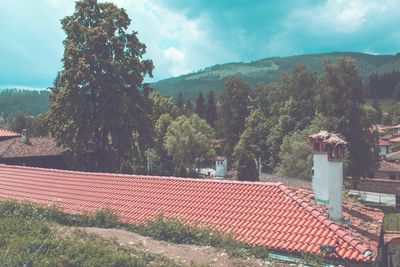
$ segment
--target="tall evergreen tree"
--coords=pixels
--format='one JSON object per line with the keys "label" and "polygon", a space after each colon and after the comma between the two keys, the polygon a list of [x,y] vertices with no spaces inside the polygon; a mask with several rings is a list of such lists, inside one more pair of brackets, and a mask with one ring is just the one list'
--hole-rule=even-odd
{"label": "tall evergreen tree", "polygon": [[205,117],[205,103],[203,95],[201,91],[200,91],[196,100],[196,104],[195,108],[196,112],[199,116],[200,118],[204,119]]}
{"label": "tall evergreen tree", "polygon": [[184,110],[185,114],[190,115],[193,113],[194,107],[190,99],[187,99],[186,103],[184,107]]}
{"label": "tall evergreen tree", "polygon": [[214,94],[212,90],[208,93],[206,108],[205,113],[205,118],[209,124],[210,125],[213,127],[215,127],[215,123],[217,119],[217,109]]}
{"label": "tall evergreen tree", "polygon": [[175,105],[177,109],[177,113],[180,115],[182,115],[184,110],[185,103],[185,99],[182,93],[180,92],[179,92],[175,100]]}
{"label": "tall evergreen tree", "polygon": [[225,87],[221,94],[220,99],[219,122],[220,130],[223,137],[225,139],[224,148],[226,156],[231,156],[235,146],[239,140],[240,134],[243,132],[246,118],[249,114],[250,99],[251,91],[249,87],[241,78],[233,76],[229,78],[225,85]]}
{"label": "tall evergreen tree", "polygon": [[365,117],[362,107],[364,100],[364,92],[360,78],[359,78],[356,66],[351,59],[341,59],[335,65],[328,61],[324,62],[325,73],[320,82],[320,91],[318,95],[319,105],[319,109],[323,115],[338,119],[338,131],[341,132],[349,143],[349,155],[348,174],[356,179],[360,177],[365,176],[370,172],[372,155],[370,146],[371,136],[369,129],[368,121]]}
{"label": "tall evergreen tree", "polygon": [[56,139],[58,144],[68,148],[75,163],[84,165],[75,168],[85,168],[89,162],[82,161],[89,152],[92,156],[93,169],[100,171],[117,171],[122,161],[130,157],[132,152],[144,146],[143,142],[149,135],[150,124],[149,111],[148,87],[142,83],[146,75],[152,76],[153,64],[151,60],[142,60],[146,50],[145,45],[138,40],[137,32],[128,33],[127,30],[131,22],[125,10],[121,9],[110,3],[100,3],[96,0],[82,0],[76,2],[74,14],[61,20],[62,27],[65,32],[63,65],[50,97],[50,105],[46,120],[50,133]]}

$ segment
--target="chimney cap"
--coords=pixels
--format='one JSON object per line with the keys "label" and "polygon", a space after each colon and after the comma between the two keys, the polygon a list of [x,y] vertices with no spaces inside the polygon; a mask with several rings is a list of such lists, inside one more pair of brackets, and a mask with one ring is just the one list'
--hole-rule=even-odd
{"label": "chimney cap", "polygon": [[340,138],[340,134],[333,133],[329,133],[329,132],[325,130],[321,130],[319,133],[313,134],[308,136],[308,140],[311,142],[321,142],[327,145],[333,145],[334,147],[339,146],[347,146],[348,144],[349,143]]}

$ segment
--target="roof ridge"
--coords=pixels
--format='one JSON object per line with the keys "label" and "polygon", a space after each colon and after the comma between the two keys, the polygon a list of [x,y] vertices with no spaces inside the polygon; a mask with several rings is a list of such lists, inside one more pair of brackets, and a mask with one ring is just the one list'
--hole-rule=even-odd
{"label": "roof ridge", "polygon": [[269,182],[258,182],[242,181],[230,180],[210,179],[192,178],[169,176],[145,175],[126,174],[116,173],[107,173],[78,171],[54,169],[50,168],[33,167],[14,165],[0,164],[0,168],[18,169],[25,170],[40,170],[49,172],[60,173],[85,174],[87,175],[100,176],[133,177],[140,178],[165,179],[173,180],[198,182],[221,183],[234,184],[255,185],[274,186],[279,186],[284,184],[280,182],[275,183]]}
{"label": "roof ridge", "polygon": [[[307,201],[296,192],[296,190],[290,188],[283,184],[277,186],[281,191],[295,201],[315,218],[326,226],[332,231],[356,250],[358,251],[365,257],[365,253],[371,249],[367,246],[357,239],[353,238],[349,232],[341,226],[337,224],[333,221],[329,219],[326,215],[316,208],[309,204],[309,201]],[[372,256],[367,256],[370,257]]]}

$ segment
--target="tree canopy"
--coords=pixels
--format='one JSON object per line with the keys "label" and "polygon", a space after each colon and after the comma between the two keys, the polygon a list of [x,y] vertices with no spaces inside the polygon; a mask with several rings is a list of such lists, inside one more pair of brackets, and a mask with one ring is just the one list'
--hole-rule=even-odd
{"label": "tree canopy", "polygon": [[66,37],[63,43],[64,47],[63,67],[58,76],[50,97],[50,104],[46,119],[51,135],[56,138],[58,144],[68,148],[75,163],[83,163],[86,168],[89,163],[81,160],[88,152],[94,156],[91,161],[95,170],[102,171],[112,171],[118,169],[122,161],[132,156],[132,151],[139,151],[143,152],[150,125],[148,125],[151,106],[148,97],[148,88],[143,82],[145,75],[152,76],[153,65],[152,61],[142,59],[146,51],[146,46],[140,42],[136,32],[127,33],[131,21],[126,11],[110,3],[100,3],[96,0],[82,0],[75,3],[75,12],[61,21]]}
{"label": "tree canopy", "polygon": [[211,145],[214,138],[214,130],[208,125],[206,121],[200,118],[197,114],[194,114],[189,117],[183,115],[179,117],[170,124],[164,139],[164,147],[172,157],[175,167],[176,175],[181,174],[181,169],[186,170],[189,176],[196,176],[196,168],[200,163],[213,157],[213,152]]}

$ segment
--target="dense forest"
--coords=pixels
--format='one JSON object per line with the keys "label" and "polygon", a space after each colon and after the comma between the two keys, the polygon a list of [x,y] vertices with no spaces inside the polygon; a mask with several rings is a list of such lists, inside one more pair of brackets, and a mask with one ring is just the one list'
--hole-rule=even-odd
{"label": "dense forest", "polygon": [[318,75],[322,75],[324,70],[323,64],[325,60],[336,62],[343,58],[352,58],[357,66],[359,78],[367,85],[370,76],[375,73],[382,74],[400,70],[400,53],[393,55],[372,55],[363,53],[345,52],[336,52],[332,53],[328,53],[304,55],[285,57],[275,57],[262,59],[247,63],[241,62],[221,64],[213,66],[191,73],[162,80],[151,84],[152,87],[159,91],[164,95],[169,95],[174,97],[180,92],[186,96],[194,100],[199,91],[206,93],[207,90],[212,90],[219,94],[230,76],[238,76],[251,86],[255,86],[259,83],[273,83],[278,82],[282,76],[293,71],[297,65],[304,65],[309,71]]}
{"label": "dense forest", "polygon": [[50,92],[45,90],[39,91],[31,90],[9,89],[0,90],[0,113],[4,118],[13,117],[17,112],[23,113],[28,116],[36,116],[46,112],[48,108],[49,96]]}

